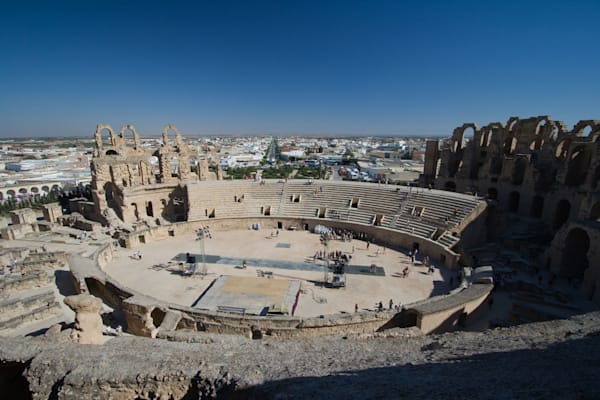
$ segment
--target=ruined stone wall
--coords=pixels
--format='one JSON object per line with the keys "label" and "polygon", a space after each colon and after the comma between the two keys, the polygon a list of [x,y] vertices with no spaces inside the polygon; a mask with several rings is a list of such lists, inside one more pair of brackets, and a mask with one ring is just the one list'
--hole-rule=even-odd
{"label": "ruined stone wall", "polygon": [[427,336],[414,334],[411,329],[397,330],[394,335],[343,335],[327,338],[288,341],[207,335],[187,343],[118,336],[101,346],[80,344],[62,340],[60,335],[31,338],[0,338],[0,379],[4,397],[12,399],[95,399],[106,398],[203,399],[216,398],[239,399],[326,398],[389,398],[391,393],[411,399],[452,398],[486,399],[519,398],[594,399],[600,396],[596,377],[600,374],[599,355],[600,328],[598,312],[561,320],[544,322],[482,332],[459,332]]}
{"label": "ruined stone wall", "polygon": [[28,234],[35,232],[37,232],[37,224],[22,224],[20,225],[15,225],[9,226],[0,230],[2,239],[9,240],[16,240],[24,238]]}
{"label": "ruined stone wall", "polygon": [[425,334],[452,331],[468,325],[471,320],[476,320],[473,316],[478,314],[479,309],[487,306],[487,301],[493,288],[493,284],[474,284],[466,288],[460,288],[448,295],[435,297],[427,299],[412,307],[407,305],[407,313],[411,314],[416,314],[417,319],[416,326]]}
{"label": "ruined stone wall", "polygon": [[[98,125],[95,136],[96,146],[91,168],[92,172],[92,191],[97,216],[106,215],[106,209],[112,209],[122,222],[132,224],[146,217],[163,218],[172,222],[185,218],[185,213],[176,209],[179,205],[177,189],[179,184],[199,179],[197,175],[191,173],[190,158],[198,160],[202,158],[186,145],[176,127],[168,124],[163,131],[163,144],[157,148],[142,147],[140,138],[133,125],[124,125],[117,136],[109,125]],[[103,131],[108,131],[108,141],[102,138]],[[174,143],[169,137],[170,130],[175,133]],[[126,132],[132,132],[131,140]]]}
{"label": "ruined stone wall", "polygon": [[[600,181],[600,120],[579,121],[570,131],[561,121],[555,121],[546,115],[524,119],[513,117],[504,124],[496,122],[479,129],[475,124],[465,124],[455,129],[451,138],[442,142],[439,149],[439,169],[433,183],[436,188],[466,193],[478,193],[485,196],[495,208],[496,219],[505,220],[508,213],[521,215],[541,221],[553,235],[562,232],[552,245],[555,250],[548,265],[561,276],[582,279],[591,299],[598,299],[597,272],[585,270],[596,263],[597,257],[594,252],[600,243],[595,231],[599,229],[600,211],[600,197],[596,194]],[[571,259],[571,268],[565,267],[562,256],[565,252],[576,255],[583,253],[583,257]],[[570,223],[585,224],[583,231],[563,230]],[[428,159],[429,171],[437,161],[435,152],[430,150]],[[502,224],[498,222],[489,234],[493,238]],[[567,246],[563,243],[568,237],[572,238]]]}

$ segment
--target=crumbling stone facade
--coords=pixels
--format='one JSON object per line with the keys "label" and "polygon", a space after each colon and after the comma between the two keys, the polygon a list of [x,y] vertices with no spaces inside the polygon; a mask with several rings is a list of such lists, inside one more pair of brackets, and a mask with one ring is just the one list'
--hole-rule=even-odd
{"label": "crumbling stone facade", "polygon": [[[145,221],[160,224],[161,220],[168,222],[184,221],[187,215],[184,185],[190,181],[216,179],[216,175],[208,171],[208,161],[185,143],[176,127],[170,124],[165,126],[162,135],[162,143],[157,147],[143,145],[139,135],[132,125],[124,125],[117,135],[109,125],[99,124],[95,134],[96,147],[91,167],[92,171],[92,181],[93,199],[96,215],[87,217],[109,224],[133,224]],[[169,139],[170,132],[175,134],[174,141]],[[108,132],[108,138],[103,137],[104,131]],[[192,173],[192,166],[196,167],[196,172]]]}
{"label": "crumbling stone facade", "polygon": [[555,238],[539,256],[544,265],[560,276],[583,281],[583,289],[590,299],[600,302],[600,255],[597,250],[600,228],[600,197],[598,190],[600,179],[600,120],[587,120],[578,122],[570,132],[563,122],[553,120],[546,115],[524,119],[512,117],[504,124],[496,122],[479,129],[475,124],[469,123],[455,129],[450,139],[442,141],[431,141],[427,147],[425,171],[421,179],[421,184],[451,191],[477,193],[487,198],[496,211],[496,220],[489,234],[494,235],[511,213],[537,221],[545,227],[547,236]]}

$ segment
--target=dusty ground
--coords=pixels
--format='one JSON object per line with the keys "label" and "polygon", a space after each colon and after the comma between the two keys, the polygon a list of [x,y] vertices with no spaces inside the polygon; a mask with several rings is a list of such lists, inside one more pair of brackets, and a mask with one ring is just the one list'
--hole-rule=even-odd
{"label": "dusty ground", "polygon": [[[207,275],[188,278],[181,276],[181,267],[176,264],[166,267],[177,255],[200,254],[200,244],[195,235],[179,236],[150,243],[131,250],[119,249],[110,265],[104,271],[128,287],[162,300],[188,306],[192,305],[213,280],[220,275],[257,276],[257,270],[272,271],[275,279],[296,279],[302,281],[302,292],[295,316],[313,316],[343,312],[354,312],[354,305],[358,304],[360,309],[372,309],[379,300],[387,307],[391,298],[395,304],[407,304],[449,291],[449,278],[452,272],[437,268],[435,274],[429,275],[420,263],[413,267],[407,254],[373,244],[367,249],[367,243],[359,240],[348,242],[333,240],[329,242],[328,251],[342,250],[353,255],[351,265],[363,266],[367,270],[372,263],[384,268],[386,276],[376,276],[369,274],[347,274],[347,286],[343,289],[323,288],[321,284],[324,278],[324,262],[313,259],[315,252],[323,249],[318,235],[304,231],[280,231],[278,236],[271,237],[271,231],[237,230],[239,231],[212,232],[212,239],[205,239],[205,251],[207,263]],[[278,260],[284,263],[314,269],[310,270],[276,268],[264,265]],[[408,278],[397,277],[406,266],[411,266],[411,272]],[[230,263],[214,263],[214,256],[228,257]],[[142,251],[141,261],[132,256],[135,251]],[[248,260],[248,267],[240,270],[241,260]],[[280,246],[289,244],[289,249]]]}

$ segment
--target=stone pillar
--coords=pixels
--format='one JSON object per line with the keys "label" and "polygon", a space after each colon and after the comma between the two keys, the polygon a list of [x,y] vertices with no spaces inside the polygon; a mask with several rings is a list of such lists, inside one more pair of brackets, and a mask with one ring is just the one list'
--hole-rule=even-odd
{"label": "stone pillar", "polygon": [[82,294],[66,297],[64,301],[70,308],[74,310],[76,314],[75,319],[75,324],[76,340],[82,344],[103,344],[105,340],[102,334],[103,330],[102,320],[100,316],[100,312],[102,304],[101,300],[88,294]]}

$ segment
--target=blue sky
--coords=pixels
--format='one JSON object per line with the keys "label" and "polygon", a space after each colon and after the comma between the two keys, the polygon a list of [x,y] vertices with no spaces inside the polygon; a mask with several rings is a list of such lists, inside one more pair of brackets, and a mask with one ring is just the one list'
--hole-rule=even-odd
{"label": "blue sky", "polygon": [[129,122],[143,135],[158,134],[166,123],[174,123],[183,134],[438,135],[448,135],[463,122],[505,122],[511,116],[549,115],[570,125],[581,119],[600,119],[600,28],[600,1],[372,1],[215,1],[211,2],[151,1],[3,1],[0,5],[0,137],[31,136],[92,136],[97,123],[109,123],[116,129]]}

